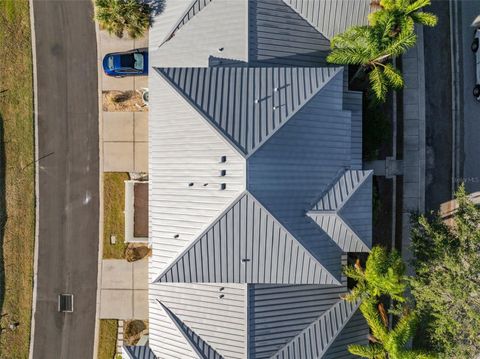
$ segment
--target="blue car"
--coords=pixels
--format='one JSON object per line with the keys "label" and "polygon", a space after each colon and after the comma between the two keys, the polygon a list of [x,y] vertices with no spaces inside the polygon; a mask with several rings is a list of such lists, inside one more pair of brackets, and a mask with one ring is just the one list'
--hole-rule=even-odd
{"label": "blue car", "polygon": [[148,51],[136,50],[119,53],[111,53],[106,55],[103,60],[103,68],[106,75],[116,77],[148,75]]}

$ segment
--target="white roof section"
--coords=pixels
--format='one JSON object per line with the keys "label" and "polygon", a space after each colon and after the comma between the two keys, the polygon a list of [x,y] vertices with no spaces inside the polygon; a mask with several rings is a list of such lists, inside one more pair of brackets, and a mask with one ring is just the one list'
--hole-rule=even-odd
{"label": "white roof section", "polygon": [[[156,277],[176,258],[178,254],[195,239],[228,207],[232,204],[245,189],[245,160],[195,109],[172,88],[170,84],[159,76],[150,82],[150,101],[153,105],[153,111],[150,111],[149,146],[149,188],[150,238],[155,254],[150,262],[150,273]],[[222,171],[226,171],[227,176],[222,176]]]}
{"label": "white roof section", "polygon": [[[155,66],[164,67],[208,67],[212,57],[244,62],[248,61],[248,41],[247,20],[248,2],[243,0],[213,0],[209,2],[201,1],[205,4],[197,11],[188,16],[188,21],[182,21],[182,26],[177,29],[178,24],[167,34],[167,38],[160,41],[161,35],[150,40],[150,53],[154,59]],[[154,21],[161,22],[164,14],[160,14]],[[193,5],[199,4],[196,0]],[[168,37],[172,35],[173,30],[173,37]]]}
{"label": "white roof section", "polygon": [[[247,304],[247,286],[227,283],[223,284],[214,284],[163,283],[152,285],[150,289],[150,345],[160,358],[169,358],[176,357],[168,349],[177,346],[186,352],[190,351],[191,346],[189,342],[184,340],[185,336],[177,328],[172,332],[172,320],[166,320],[164,308],[160,307],[155,303],[160,302],[167,308],[187,327],[216,353],[226,358],[243,359],[247,344],[247,314],[246,310]],[[172,333],[167,335],[163,333]]]}

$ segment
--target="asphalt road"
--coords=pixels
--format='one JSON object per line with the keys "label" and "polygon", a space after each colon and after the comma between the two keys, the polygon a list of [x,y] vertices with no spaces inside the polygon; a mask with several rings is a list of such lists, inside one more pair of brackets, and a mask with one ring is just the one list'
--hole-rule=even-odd
{"label": "asphalt road", "polygon": [[460,114],[460,119],[463,129],[461,136],[462,148],[463,150],[459,159],[462,171],[462,176],[456,180],[465,182],[467,190],[471,192],[480,191],[480,102],[475,100],[472,93],[476,78],[475,74],[474,55],[470,48],[473,38],[473,34],[474,30],[471,25],[476,16],[480,15],[480,0],[465,0],[459,2],[459,43],[460,77],[459,81],[461,89]]}
{"label": "asphalt road", "polygon": [[426,156],[425,205],[427,211],[439,209],[440,204],[451,199],[452,177],[452,147],[453,143],[452,122],[452,89],[451,82],[452,78],[451,67],[450,32],[449,0],[432,0],[432,6],[427,10],[436,14],[439,20],[437,26],[433,28],[424,27],[424,45],[426,100]]}
{"label": "asphalt road", "polygon": [[[96,41],[94,24],[92,20],[92,0],[34,0],[38,82],[38,108],[39,158],[45,156],[39,163],[39,247],[38,276],[33,355],[37,359],[79,359],[92,358],[93,354],[96,302],[98,248],[99,188],[98,114]],[[59,293],[74,293],[74,312],[70,314],[57,312],[57,297]]]}

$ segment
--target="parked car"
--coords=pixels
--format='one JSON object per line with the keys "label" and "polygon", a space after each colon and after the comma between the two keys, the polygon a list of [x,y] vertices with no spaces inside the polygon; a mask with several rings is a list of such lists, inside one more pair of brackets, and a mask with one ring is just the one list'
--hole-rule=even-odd
{"label": "parked car", "polygon": [[105,56],[103,60],[103,68],[106,75],[116,77],[148,75],[148,53],[149,52],[137,49],[126,52],[118,53],[110,53]]}
{"label": "parked car", "polygon": [[473,90],[473,94],[475,98],[479,101],[480,101],[480,52],[479,48],[480,44],[480,20],[475,23],[474,24],[476,28],[475,27],[474,37],[473,41],[471,45],[471,48],[475,55],[475,62],[476,82]]}

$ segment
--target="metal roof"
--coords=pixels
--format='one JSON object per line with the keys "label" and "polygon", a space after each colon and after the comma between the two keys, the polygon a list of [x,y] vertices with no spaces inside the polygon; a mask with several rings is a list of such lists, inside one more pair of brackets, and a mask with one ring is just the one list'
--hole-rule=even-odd
{"label": "metal roof", "polygon": [[158,359],[148,345],[146,346],[123,346],[122,349],[122,358],[125,359]]}
{"label": "metal roof", "polygon": [[164,14],[156,17],[150,40],[149,180],[150,240],[154,252],[149,261],[149,289],[150,347],[160,358],[230,358],[234,359],[301,358],[347,358],[346,345],[365,342],[368,329],[356,311],[357,305],[344,302],[339,296],[347,290],[345,279],[341,275],[341,264],[345,262],[344,251],[367,251],[371,243],[371,174],[362,170],[362,99],[360,94],[348,91],[346,77],[340,68],[322,68],[331,35],[349,25],[366,21],[367,0],[302,0],[200,0],[186,1],[166,0]]}
{"label": "metal roof", "polygon": [[217,67],[213,68],[160,68],[156,69],[183,96],[226,136],[230,139],[237,149],[246,155],[250,155],[278,130],[284,124],[306,103],[322,89],[341,70],[337,68],[304,68],[292,67],[284,68]]}

